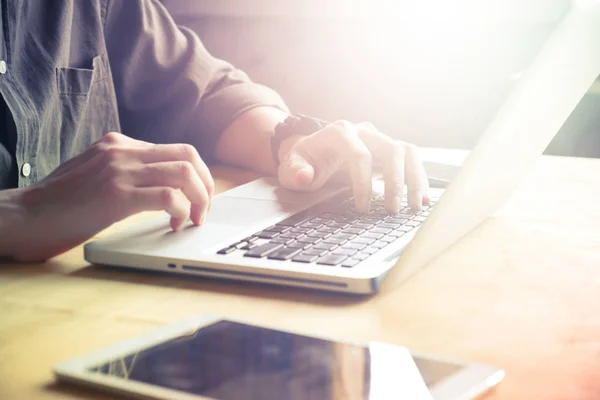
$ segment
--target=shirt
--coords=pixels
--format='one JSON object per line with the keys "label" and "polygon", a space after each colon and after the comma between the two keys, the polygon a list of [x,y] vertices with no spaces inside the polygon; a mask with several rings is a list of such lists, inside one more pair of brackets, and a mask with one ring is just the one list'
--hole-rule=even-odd
{"label": "shirt", "polygon": [[108,132],[117,131],[137,139],[155,143],[186,143],[194,145],[207,164],[214,161],[213,154],[220,133],[240,114],[256,106],[273,106],[287,111],[285,103],[276,92],[251,80],[246,74],[229,63],[211,56],[195,33],[188,28],[177,26],[163,5],[157,0],[1,0],[0,57],[0,92],[3,100],[0,112],[0,189],[27,186],[45,177],[63,162],[80,153]]}

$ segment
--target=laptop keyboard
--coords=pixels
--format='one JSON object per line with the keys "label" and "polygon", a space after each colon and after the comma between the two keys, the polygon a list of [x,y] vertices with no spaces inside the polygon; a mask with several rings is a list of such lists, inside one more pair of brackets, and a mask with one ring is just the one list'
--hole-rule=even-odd
{"label": "laptop keyboard", "polygon": [[436,201],[432,200],[430,205],[417,212],[409,208],[405,198],[398,214],[391,214],[386,210],[381,196],[375,197],[372,202],[370,214],[360,213],[354,206],[354,201],[346,195],[343,200],[313,207],[292,216],[270,227],[256,233],[217,252],[224,255],[242,251],[245,257],[259,258],[300,263],[313,263],[329,266],[340,266],[350,268],[355,266],[411,231],[419,227],[428,216]]}

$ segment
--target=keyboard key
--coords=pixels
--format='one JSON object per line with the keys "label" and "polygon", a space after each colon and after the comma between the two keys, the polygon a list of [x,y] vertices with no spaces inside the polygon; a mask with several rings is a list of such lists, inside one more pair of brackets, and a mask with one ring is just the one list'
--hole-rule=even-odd
{"label": "keyboard key", "polygon": [[259,258],[263,257],[267,255],[271,252],[280,248],[283,246],[282,244],[274,243],[269,242],[262,245],[260,245],[250,250],[244,254],[244,256],[249,257]]}
{"label": "keyboard key", "polygon": [[265,231],[282,233],[290,229],[290,227],[288,226],[279,225],[275,225],[263,230]]}
{"label": "keyboard key", "polygon": [[347,240],[345,239],[344,239],[332,237],[325,239],[320,243],[335,245],[341,245],[347,242]]}
{"label": "keyboard key", "polygon": [[370,213],[369,215],[374,218],[378,219],[382,219],[390,215],[390,212],[384,209],[385,210],[377,210]]}
{"label": "keyboard key", "polygon": [[246,238],[243,241],[250,243],[251,243],[257,240],[259,238],[255,236],[251,236]]}
{"label": "keyboard key", "polygon": [[381,249],[374,247],[368,247],[363,249],[362,248],[362,252],[371,255],[379,251]]}
{"label": "keyboard key", "polygon": [[291,232],[291,231],[289,232],[281,233],[278,237],[282,238],[291,239],[296,239],[294,238],[304,235],[301,233]]}
{"label": "keyboard key", "polygon": [[240,250],[246,250],[244,251],[250,250],[258,246],[254,244],[252,244],[251,243],[241,248]]}
{"label": "keyboard key", "polygon": [[354,259],[349,258],[345,260],[341,263],[342,268],[343,267],[350,268],[356,266],[361,261]]}
{"label": "keyboard key", "polygon": [[323,239],[328,237],[331,236],[331,233],[317,231],[313,231],[306,234],[309,237],[311,237]]}
{"label": "keyboard key", "polygon": [[313,247],[303,251],[302,254],[306,255],[310,255],[321,256],[325,255],[327,252],[328,251],[320,249]]}
{"label": "keyboard key", "polygon": [[412,210],[407,208],[408,209],[401,210],[398,214],[398,216],[406,218],[411,218],[415,216],[416,215],[415,211]]}
{"label": "keyboard key", "polygon": [[399,230],[395,230],[386,236],[387,237],[389,237],[394,238],[392,237],[398,238],[403,236],[407,233],[406,232]]}
{"label": "keyboard key", "polygon": [[234,246],[231,247],[228,247],[217,251],[217,254],[219,254],[223,255],[228,254],[238,249]]}
{"label": "keyboard key", "polygon": [[397,236],[393,236],[389,235],[380,239],[379,241],[389,243],[393,242],[399,238]]}
{"label": "keyboard key", "polygon": [[295,248],[291,248],[285,247],[287,248],[280,249],[273,252],[268,255],[269,260],[270,259],[279,260],[287,260],[291,258],[302,251],[302,249]]}
{"label": "keyboard key", "polygon": [[348,234],[341,232],[332,236],[331,238],[343,240],[350,240],[356,237],[358,235],[352,234]]}
{"label": "keyboard key", "polygon": [[364,223],[371,224],[373,225],[378,223],[381,219],[375,218],[368,216],[361,218],[361,221]]}
{"label": "keyboard key", "polygon": [[279,235],[279,233],[277,232],[267,231],[264,231],[260,232],[256,235],[258,238],[267,239],[271,239]]}
{"label": "keyboard key", "polygon": [[285,244],[293,242],[296,239],[290,238],[285,238],[280,236],[276,237],[269,242],[274,243]]}
{"label": "keyboard key", "polygon": [[305,254],[302,253],[292,257],[292,261],[306,263],[310,263],[318,259],[318,256],[315,255]]}
{"label": "keyboard key", "polygon": [[340,228],[335,228],[327,226],[319,228],[319,232],[324,232],[333,234],[339,232],[340,230]]}
{"label": "keyboard key", "polygon": [[366,231],[363,229],[352,228],[348,228],[344,230],[343,229],[342,233],[347,234],[359,235],[360,234]]}
{"label": "keyboard key", "polygon": [[364,244],[368,245],[376,241],[376,239],[364,237],[361,236],[352,240],[352,243],[357,243]]}
{"label": "keyboard key", "polygon": [[386,228],[376,227],[378,228],[373,228],[368,232],[381,234],[385,235],[391,232],[392,230],[393,229]]}
{"label": "keyboard key", "polygon": [[377,226],[380,228],[389,229],[395,229],[400,226],[399,224],[395,224],[389,223],[386,220],[386,222],[378,224]]}
{"label": "keyboard key", "polygon": [[423,222],[425,221],[427,217],[425,216],[419,215],[414,218],[413,217],[413,221]]}
{"label": "keyboard key", "polygon": [[367,232],[359,236],[363,238],[376,239],[374,240],[379,239],[384,236],[384,235],[380,233]]}
{"label": "keyboard key", "polygon": [[313,248],[326,251],[331,251],[337,248],[339,246],[336,244],[332,244],[324,242],[320,242],[310,247]]}
{"label": "keyboard key", "polygon": [[358,252],[358,250],[354,249],[343,248],[339,248],[333,252],[333,254],[340,255],[352,256]]}
{"label": "keyboard key", "polygon": [[344,245],[341,247],[348,249],[362,250],[366,248],[367,246],[366,244],[354,243],[351,242]]}
{"label": "keyboard key", "polygon": [[361,229],[365,229],[365,230],[369,229],[373,227],[373,224],[360,223],[356,223],[351,225],[351,228]]}
{"label": "keyboard key", "polygon": [[405,232],[405,233],[410,231],[414,229],[414,226],[404,225],[401,226],[394,231],[397,232]]}
{"label": "keyboard key", "polygon": [[231,246],[237,249],[241,249],[249,244],[250,243],[244,240],[243,240]]}
{"label": "keyboard key", "polygon": [[360,253],[353,255],[353,258],[357,260],[362,261],[366,259],[372,255],[364,252],[360,252]]}
{"label": "keyboard key", "polygon": [[409,226],[416,227],[421,225],[421,222],[420,221],[416,221],[412,220],[410,221],[409,221],[404,225]]}
{"label": "keyboard key", "polygon": [[309,244],[313,244],[318,242],[322,240],[321,239],[317,237],[312,237],[304,236],[296,239],[296,242],[301,243]]}
{"label": "keyboard key", "polygon": [[313,230],[314,229],[299,227],[295,227],[290,230],[291,233],[307,233]]}
{"label": "keyboard key", "polygon": [[405,218],[403,218],[389,217],[384,220],[388,223],[394,224],[398,224],[400,225],[405,223],[409,220]]}
{"label": "keyboard key", "polygon": [[286,247],[290,248],[294,248],[303,249],[310,245],[308,245],[304,243],[300,243],[296,241],[292,241],[294,242],[287,243],[286,246]]}
{"label": "keyboard key", "polygon": [[327,225],[328,227],[338,229],[344,229],[349,226],[348,224],[344,224],[336,222],[332,222]]}
{"label": "keyboard key", "polygon": [[347,256],[345,255],[341,255],[331,254],[323,257],[318,260],[317,263],[323,265],[329,265],[333,266],[339,264],[347,258]]}

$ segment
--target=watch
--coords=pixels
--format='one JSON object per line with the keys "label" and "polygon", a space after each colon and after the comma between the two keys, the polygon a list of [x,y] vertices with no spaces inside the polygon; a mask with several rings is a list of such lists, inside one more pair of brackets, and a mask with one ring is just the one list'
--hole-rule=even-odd
{"label": "watch", "polygon": [[284,121],[277,124],[270,139],[271,149],[273,159],[277,166],[279,163],[279,150],[282,142],[287,138],[295,135],[308,136],[318,131],[328,125],[330,124],[323,120],[301,114],[295,114],[297,115],[288,116]]}

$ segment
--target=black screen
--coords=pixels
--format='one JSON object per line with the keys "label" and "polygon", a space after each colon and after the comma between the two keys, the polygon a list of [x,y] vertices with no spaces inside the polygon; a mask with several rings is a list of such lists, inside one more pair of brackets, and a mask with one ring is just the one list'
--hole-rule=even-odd
{"label": "black screen", "polygon": [[[363,346],[329,341],[227,321],[221,321],[163,343],[93,368],[90,371],[222,400],[261,399],[317,399],[322,400],[338,398],[369,399],[379,398],[377,394],[383,390],[390,396],[390,387],[399,394],[403,393],[402,380],[410,372],[406,368],[406,352],[398,352],[399,348],[391,345]],[[421,385],[429,387],[460,370],[463,366],[422,359],[409,359],[413,371],[421,377]]]}

